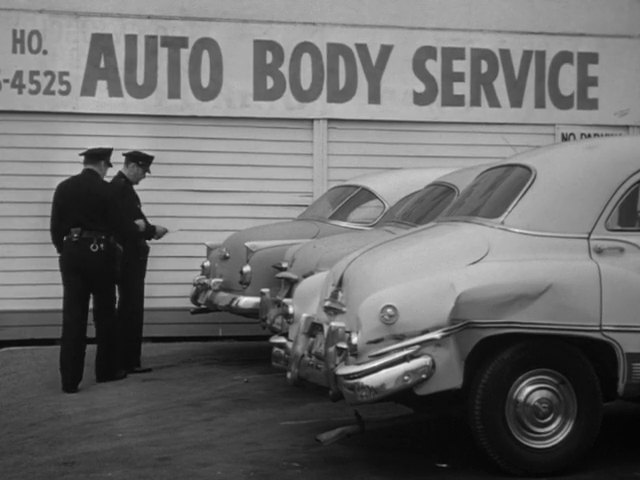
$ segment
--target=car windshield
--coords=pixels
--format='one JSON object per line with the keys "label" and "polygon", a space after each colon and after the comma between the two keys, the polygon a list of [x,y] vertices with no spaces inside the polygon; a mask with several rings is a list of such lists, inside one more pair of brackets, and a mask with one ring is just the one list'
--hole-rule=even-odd
{"label": "car windshield", "polygon": [[442,184],[432,184],[405,197],[393,206],[380,220],[379,226],[383,226],[391,224],[403,224],[409,226],[415,226],[424,225],[436,219],[451,203],[456,195],[455,189],[448,185]]}
{"label": "car windshield", "polygon": [[366,188],[352,185],[346,185],[332,188],[311,204],[298,218],[302,219],[329,220],[364,225],[369,225],[375,222],[382,214],[385,208],[385,203],[372,192]]}
{"label": "car windshield", "polygon": [[490,219],[495,219],[504,215],[528,183],[533,171],[523,165],[505,165],[486,170],[475,179],[461,194],[448,211],[444,214],[442,218],[457,217],[476,217]]}

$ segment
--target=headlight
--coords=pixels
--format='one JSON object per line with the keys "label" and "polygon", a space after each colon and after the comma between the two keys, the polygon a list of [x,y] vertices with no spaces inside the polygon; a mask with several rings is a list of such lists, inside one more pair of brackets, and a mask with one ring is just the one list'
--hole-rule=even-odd
{"label": "headlight", "polygon": [[381,322],[387,325],[393,325],[398,321],[399,317],[399,313],[397,307],[391,304],[387,304],[382,307],[379,314],[379,318]]}
{"label": "headlight", "polygon": [[252,270],[250,265],[246,264],[241,268],[240,273],[240,277],[239,282],[240,284],[243,288],[247,288],[251,282],[252,278]]}
{"label": "headlight", "polygon": [[206,261],[203,261],[200,267],[201,275],[208,277],[210,276],[211,270],[211,262],[208,260],[204,260]]}

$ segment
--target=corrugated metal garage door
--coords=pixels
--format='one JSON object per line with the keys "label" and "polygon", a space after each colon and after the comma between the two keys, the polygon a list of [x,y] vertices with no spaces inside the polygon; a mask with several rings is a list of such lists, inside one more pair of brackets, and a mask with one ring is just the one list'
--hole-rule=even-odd
{"label": "corrugated metal garage door", "polygon": [[365,122],[331,121],[328,126],[328,186],[356,175],[392,168],[433,167],[460,167],[473,165],[507,157],[534,147],[554,143],[554,125],[539,126],[535,125],[445,124],[402,122]]}
{"label": "corrugated metal garage door", "polygon": [[211,315],[190,317],[188,297],[191,281],[204,257],[203,241],[221,241],[234,231],[258,224],[289,218],[296,215],[309,203],[312,189],[312,121],[253,119],[157,118],[124,116],[22,114],[0,114],[0,294],[0,339],[33,338],[56,338],[59,334],[62,290],[55,251],[51,245],[48,230],[51,198],[55,187],[61,180],[81,170],[80,151],[91,146],[112,146],[116,149],[108,179],[122,166],[121,153],[131,149],[146,150],[156,155],[151,174],[138,187],[144,210],[152,222],[167,226],[173,232],[152,246],[147,283],[146,308],[156,312],[146,317],[145,335],[164,335],[219,334],[228,319]]}

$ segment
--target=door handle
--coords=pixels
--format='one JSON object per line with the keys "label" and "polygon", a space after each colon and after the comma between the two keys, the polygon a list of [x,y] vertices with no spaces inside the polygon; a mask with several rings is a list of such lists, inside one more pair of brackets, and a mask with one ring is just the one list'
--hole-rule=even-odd
{"label": "door handle", "polygon": [[593,249],[596,254],[603,254],[609,252],[616,252],[620,254],[624,253],[625,249],[624,247],[620,246],[606,246],[606,247],[599,245],[595,245]]}

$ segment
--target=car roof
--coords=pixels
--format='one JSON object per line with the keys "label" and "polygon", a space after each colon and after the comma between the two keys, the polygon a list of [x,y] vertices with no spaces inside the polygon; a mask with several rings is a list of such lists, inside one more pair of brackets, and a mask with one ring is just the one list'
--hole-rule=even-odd
{"label": "car roof", "polygon": [[437,179],[456,170],[456,168],[450,168],[436,167],[430,168],[420,168],[394,169],[358,176],[340,184],[339,186],[348,185],[356,185],[365,187],[373,192],[389,205],[392,205],[405,196],[431,183]]}
{"label": "car roof", "polygon": [[579,141],[539,148],[510,158],[506,163],[523,165],[532,169],[535,177],[525,194],[520,198],[503,220],[504,225],[525,230],[572,234],[586,234],[591,231],[605,206],[620,185],[632,175],[640,170],[640,137],[629,136]]}

